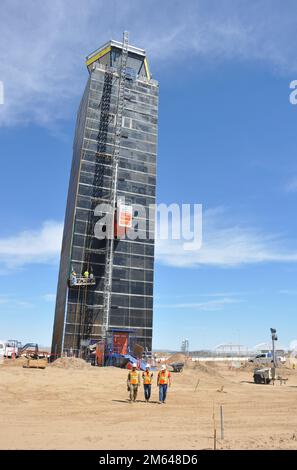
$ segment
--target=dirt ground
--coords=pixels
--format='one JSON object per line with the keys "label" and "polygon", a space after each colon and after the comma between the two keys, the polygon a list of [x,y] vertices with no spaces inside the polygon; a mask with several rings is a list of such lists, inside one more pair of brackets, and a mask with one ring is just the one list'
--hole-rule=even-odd
{"label": "dirt ground", "polygon": [[[44,370],[19,368],[11,362],[0,366],[0,449],[201,449],[213,449],[213,409],[217,428],[217,449],[297,449],[297,370],[283,369],[280,373],[289,379],[286,385],[257,385],[252,382],[252,371],[250,367],[232,369],[226,364],[192,364],[181,373],[172,374],[172,386],[169,391],[167,403],[163,405],[158,404],[157,386],[154,381],[151,403],[144,403],[142,387],[139,391],[138,402],[130,404],[127,400],[126,379],[127,371],[110,367],[106,368],[85,367],[81,368],[48,367]],[[219,413],[220,405],[224,406],[225,438],[221,441]]]}

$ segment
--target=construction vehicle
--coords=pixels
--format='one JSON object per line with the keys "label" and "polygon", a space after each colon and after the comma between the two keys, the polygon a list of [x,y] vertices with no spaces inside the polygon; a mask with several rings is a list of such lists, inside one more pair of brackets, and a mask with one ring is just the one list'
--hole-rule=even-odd
{"label": "construction vehicle", "polygon": [[5,352],[4,356],[7,358],[15,358],[19,357],[19,353],[21,346],[21,342],[11,339],[6,342],[5,343]]}
{"label": "construction vehicle", "polygon": [[[254,383],[259,384],[270,384],[271,380],[274,378],[275,374],[275,369],[269,368],[261,368],[263,369],[256,368],[255,370],[254,368],[254,373],[253,377],[254,379]],[[274,373],[273,371],[274,369]]]}
{"label": "construction vehicle", "polygon": [[27,360],[22,367],[27,368],[45,369],[47,365],[49,353],[43,351],[39,351],[38,344],[36,343],[27,343],[22,349],[20,352],[20,356],[26,358]]}
{"label": "construction vehicle", "polygon": [[182,371],[184,367],[184,363],[182,362],[175,362],[168,365],[171,366],[173,370],[173,372],[182,372]]}
{"label": "construction vehicle", "polygon": [[48,351],[40,351],[37,343],[26,343],[19,351],[19,355],[20,357],[24,357],[32,359],[46,359],[50,356]]}
{"label": "construction vehicle", "polygon": [[[254,363],[258,365],[268,365],[273,364],[273,359],[272,352],[264,352],[266,353],[261,353],[256,355],[256,356],[249,358],[248,362]],[[285,364],[286,362],[286,358],[283,356],[278,355],[277,357],[276,355],[276,360],[278,363]]]}
{"label": "construction vehicle", "polygon": [[2,361],[4,359],[6,346],[6,342],[1,339],[0,340],[0,361]]}
{"label": "construction vehicle", "polygon": [[32,358],[28,357],[26,361],[23,365],[23,368],[28,368],[41,369],[45,369],[48,363],[47,359]]}

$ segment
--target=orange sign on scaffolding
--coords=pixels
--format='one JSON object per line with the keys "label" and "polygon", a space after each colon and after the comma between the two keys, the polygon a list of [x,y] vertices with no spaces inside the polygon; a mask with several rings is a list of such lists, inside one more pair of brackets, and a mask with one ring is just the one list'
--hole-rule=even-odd
{"label": "orange sign on scaffolding", "polygon": [[124,204],[119,204],[117,211],[115,215],[115,225],[114,230],[115,234],[115,238],[124,238],[126,233],[126,229],[132,227],[132,223],[133,213],[132,206]]}

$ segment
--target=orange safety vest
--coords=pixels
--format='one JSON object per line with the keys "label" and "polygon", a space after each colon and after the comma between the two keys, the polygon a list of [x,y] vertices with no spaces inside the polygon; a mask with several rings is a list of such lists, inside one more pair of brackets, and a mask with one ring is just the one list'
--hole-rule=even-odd
{"label": "orange safety vest", "polygon": [[130,380],[129,378],[130,384],[135,385],[137,385],[139,382],[139,375],[137,371],[135,371],[131,370],[129,374],[130,374]]}
{"label": "orange safety vest", "polygon": [[152,382],[152,376],[154,375],[149,372],[145,371],[142,375],[143,379],[143,383],[146,384],[151,384]]}
{"label": "orange safety vest", "polygon": [[169,376],[170,378],[170,373],[166,370],[164,371],[159,371],[158,376],[158,380],[159,384],[167,384],[168,382]]}

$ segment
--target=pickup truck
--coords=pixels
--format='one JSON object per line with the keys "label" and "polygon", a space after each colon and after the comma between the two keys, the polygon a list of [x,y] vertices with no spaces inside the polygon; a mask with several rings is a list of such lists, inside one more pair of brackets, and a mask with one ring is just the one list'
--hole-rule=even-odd
{"label": "pickup truck", "polygon": [[[255,356],[250,358],[249,361],[249,362],[257,364],[262,365],[266,364],[269,365],[273,362],[272,353],[260,353]],[[286,362],[286,358],[283,356],[278,356],[277,354],[276,358],[278,363],[283,364],[287,363]]]}

